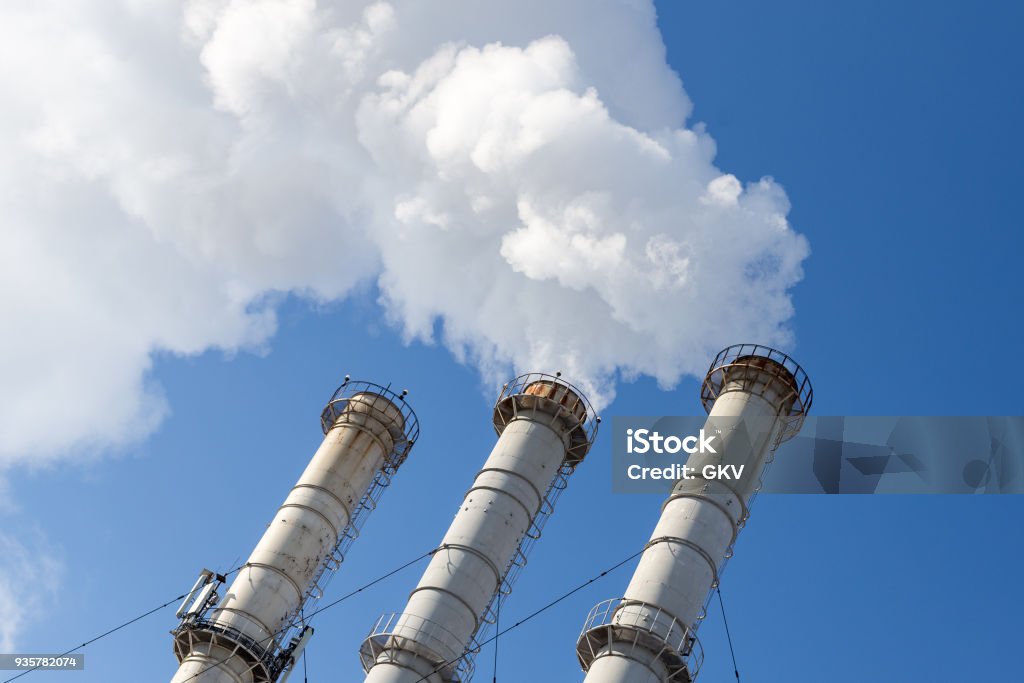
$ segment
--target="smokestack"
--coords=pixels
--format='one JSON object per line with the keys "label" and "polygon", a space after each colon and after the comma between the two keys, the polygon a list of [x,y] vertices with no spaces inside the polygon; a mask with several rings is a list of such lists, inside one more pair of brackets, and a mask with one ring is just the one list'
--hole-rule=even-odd
{"label": "smokestack", "polygon": [[320,415],[325,439],[221,601],[217,589],[226,580],[205,569],[176,615],[182,619],[175,631],[175,653],[181,664],[171,683],[275,683],[292,664],[313,631],[302,623],[302,610],[321,595],[325,582],[339,565],[360,527],[407,456],[418,435],[418,422],[404,395],[373,383],[353,381],[346,377]]}
{"label": "smokestack", "polygon": [[500,438],[476,477],[441,544],[401,614],[383,615],[362,645],[360,654],[368,683],[466,683],[472,676],[477,637],[483,627],[494,623],[497,606],[509,592],[531,546],[538,536],[569,476],[586,455],[594,439],[599,420],[581,392],[555,375],[527,374],[504,386],[494,408],[494,426]]}
{"label": "smokestack", "polygon": [[[717,435],[716,454],[695,452],[687,462],[697,477],[679,480],[675,485],[623,597],[606,601],[592,608],[576,646],[586,683],[643,683],[690,682],[696,677],[703,656],[695,633],[739,532],[748,518],[750,505],[777,445],[798,433],[814,396],[809,380],[799,365],[785,354],[763,346],[746,344],[727,347],[714,359],[703,383],[701,397],[709,416],[704,431]],[[744,465],[744,476],[737,481],[703,478],[702,469],[707,464]]]}

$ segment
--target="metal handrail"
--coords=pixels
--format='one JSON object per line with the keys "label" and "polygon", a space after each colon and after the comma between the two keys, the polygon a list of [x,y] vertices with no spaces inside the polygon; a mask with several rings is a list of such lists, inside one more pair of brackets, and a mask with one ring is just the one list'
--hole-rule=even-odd
{"label": "metal handrail", "polygon": [[682,621],[659,606],[625,598],[613,598],[597,604],[588,615],[577,643],[577,654],[581,665],[586,672],[598,657],[610,655],[609,646],[615,643],[627,645],[632,649],[642,649],[654,655],[666,665],[669,672],[663,682],[690,681],[695,679],[702,665],[704,656],[702,647],[693,627]]}
{"label": "metal handrail", "polygon": [[543,412],[550,416],[550,425],[558,431],[568,428],[570,441],[565,460],[573,466],[578,465],[584,459],[596,437],[600,418],[581,390],[562,378],[560,372],[553,375],[545,373],[527,373],[517,377],[503,386],[495,405],[494,426],[499,435],[507,425],[524,411],[528,411],[532,419],[539,419],[537,407],[543,406]]}
{"label": "metal handrail", "polygon": [[[383,653],[393,650],[413,649],[440,667],[439,672],[449,683],[469,683],[475,671],[475,664],[472,655],[480,651],[480,645],[472,638],[469,647],[465,647],[458,637],[442,625],[429,619],[408,613],[387,613],[380,617],[360,646],[360,658],[364,671],[369,671]],[[454,661],[447,661],[442,653],[435,652],[425,644],[433,641],[439,642],[450,651],[464,654]]]}
{"label": "metal handrail", "polygon": [[278,639],[272,638],[269,646],[258,641],[234,627],[218,623],[201,616],[192,615],[183,620],[172,632],[176,639],[188,634],[205,633],[215,637],[222,636],[242,650],[259,666],[263,668],[268,681],[274,681],[288,662],[288,649],[280,647]]}
{"label": "metal handrail", "polygon": [[[813,388],[807,374],[797,362],[785,353],[764,345],[756,344],[736,344],[719,351],[711,363],[701,387],[701,400],[706,410],[710,413],[711,407],[723,391],[727,383],[726,374],[731,371],[735,375],[737,371],[756,370],[758,374],[744,378],[745,390],[756,391],[753,379],[765,372],[773,379],[783,383],[791,390],[785,396],[785,401],[791,401],[785,415],[781,416],[784,426],[779,438],[782,442],[798,433],[813,401]],[[770,382],[759,388],[762,394]]]}
{"label": "metal handrail", "polygon": [[398,409],[403,421],[401,436],[396,439],[396,456],[392,464],[397,470],[419,435],[418,417],[406,400],[407,391],[396,393],[388,386],[360,380],[352,380],[347,375],[342,384],[337,388],[321,413],[321,431],[326,435],[344,413],[349,401],[357,394],[375,394],[391,404],[394,408]]}

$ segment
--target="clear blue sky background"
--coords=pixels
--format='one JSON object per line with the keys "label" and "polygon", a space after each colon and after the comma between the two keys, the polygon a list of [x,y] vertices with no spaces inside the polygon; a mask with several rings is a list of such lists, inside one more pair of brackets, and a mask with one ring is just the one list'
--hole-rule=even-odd
{"label": "clear blue sky background", "polygon": [[[1022,324],[1020,195],[1024,110],[1019,32],[1024,14],[1015,2],[732,2],[660,2],[661,24],[672,63],[719,146],[718,166],[747,181],[772,173],[793,201],[792,222],[813,246],[804,282],[795,290],[797,356],[815,382],[817,414],[1020,414]],[[290,299],[268,356],[159,358],[152,376],[165,387],[173,414],[153,438],[116,459],[11,476],[23,513],[4,520],[29,535],[39,527],[57,544],[69,571],[61,592],[22,640],[27,650],[54,651],[74,644],[184,591],[203,565],[223,569],[244,558],[319,442],[318,413],[343,374],[407,386],[423,427],[423,437],[330,588],[329,600],[436,545],[494,438],[478,377],[439,348],[404,345],[379,319],[372,294],[323,311]],[[1021,638],[1024,497],[761,496],[722,585],[743,681],[1014,680]],[[607,437],[576,474],[505,611],[511,621],[638,549],[651,533],[659,499],[611,494]],[[499,681],[581,681],[573,645],[590,606],[622,593],[631,569],[626,567],[502,639]],[[310,682],[359,682],[358,644],[381,611],[400,609],[423,567],[416,567],[322,615],[309,650]],[[87,649],[86,672],[33,674],[23,681],[167,681],[176,667],[167,631],[174,625],[171,608]],[[607,414],[697,413],[700,409],[694,380],[666,393],[645,380],[623,387]],[[721,621],[716,608],[700,631],[706,654],[702,681],[727,681],[733,676]],[[491,679],[490,650],[479,657],[478,681]]]}

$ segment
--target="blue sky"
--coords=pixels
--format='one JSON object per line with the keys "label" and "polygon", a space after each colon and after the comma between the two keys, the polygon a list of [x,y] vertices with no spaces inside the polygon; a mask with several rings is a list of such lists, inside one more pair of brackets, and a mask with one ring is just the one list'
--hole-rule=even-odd
{"label": "blue sky", "polygon": [[[1016,206],[1024,113],[1019,74],[1024,63],[1014,39],[1024,13],[1014,3],[658,3],[658,18],[671,64],[719,147],[715,164],[746,182],[771,174],[793,203],[788,220],[811,244],[803,282],[793,288],[795,355],[814,381],[816,414],[1019,414],[1022,371],[1012,358],[1021,347],[1020,224]],[[3,513],[4,527],[26,540],[38,535],[66,566],[63,578],[18,639],[23,650],[52,651],[73,645],[186,590],[202,566],[224,569],[244,558],[319,442],[318,411],[344,375],[408,387],[423,435],[333,583],[330,599],[435,546],[494,439],[480,375],[440,345],[408,344],[382,317],[372,288],[339,303],[316,305],[294,295],[285,299],[265,353],[159,354],[148,378],[161,386],[172,413],[152,436],[129,448],[6,475],[17,510]],[[1005,680],[1024,629],[1020,626],[1023,498],[1017,496],[762,496],[722,583],[742,680]],[[656,497],[612,495],[606,437],[575,475],[505,610],[513,620],[640,548],[652,529],[660,502]],[[630,571],[625,569],[595,584],[501,640],[500,679],[581,680],[573,652],[578,631],[591,605],[622,593]],[[400,609],[422,567],[414,568],[320,616],[309,651],[310,681],[360,680],[357,646],[380,612]],[[168,609],[87,649],[87,670],[77,674],[33,674],[24,680],[168,680],[174,670]],[[647,377],[622,385],[605,414],[697,413],[697,381],[685,379],[668,392]],[[728,680],[732,665],[716,608],[699,632],[706,655],[701,681]],[[54,428],[86,396],[53,397]],[[490,677],[490,651],[480,656],[477,681]]]}

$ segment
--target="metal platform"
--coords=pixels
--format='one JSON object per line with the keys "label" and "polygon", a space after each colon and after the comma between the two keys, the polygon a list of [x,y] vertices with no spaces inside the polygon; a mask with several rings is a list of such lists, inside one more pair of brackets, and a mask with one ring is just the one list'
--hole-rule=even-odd
{"label": "metal platform", "polygon": [[662,683],[689,683],[695,679],[703,662],[703,650],[693,629],[658,606],[623,598],[615,598],[601,602],[590,611],[577,643],[577,656],[583,670],[588,672],[595,659],[607,656],[631,657],[633,652],[643,655],[653,654],[668,672]]}
{"label": "metal platform", "polygon": [[785,410],[782,416],[784,426],[779,441],[785,441],[798,433],[813,401],[813,389],[807,374],[798,363],[785,353],[764,345],[752,344],[738,344],[726,348],[719,352],[712,362],[701,387],[701,400],[706,411],[710,412],[712,406],[728,385],[749,393],[763,395],[769,390],[776,391],[781,395]]}

